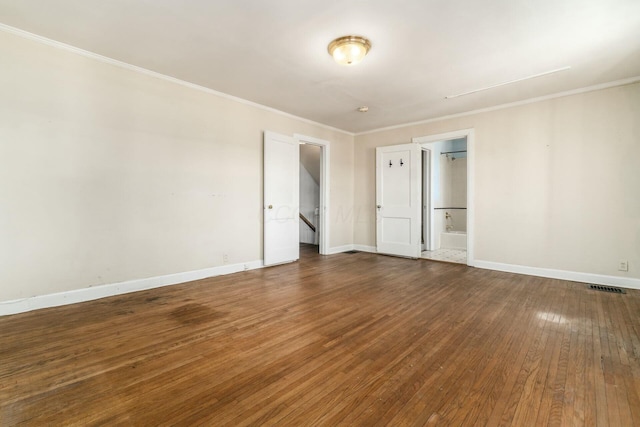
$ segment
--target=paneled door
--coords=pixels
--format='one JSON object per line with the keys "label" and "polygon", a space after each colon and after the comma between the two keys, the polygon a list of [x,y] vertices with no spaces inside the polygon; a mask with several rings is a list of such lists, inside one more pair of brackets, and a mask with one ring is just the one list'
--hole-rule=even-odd
{"label": "paneled door", "polygon": [[291,137],[267,131],[264,134],[264,244],[264,266],[279,264],[299,260],[299,144]]}
{"label": "paneled door", "polygon": [[421,251],[421,188],[420,184],[421,164],[420,160],[421,152],[420,146],[416,144],[403,144],[394,146],[380,147],[376,148],[376,205],[377,219],[376,236],[377,252],[386,254],[416,258],[420,257]]}

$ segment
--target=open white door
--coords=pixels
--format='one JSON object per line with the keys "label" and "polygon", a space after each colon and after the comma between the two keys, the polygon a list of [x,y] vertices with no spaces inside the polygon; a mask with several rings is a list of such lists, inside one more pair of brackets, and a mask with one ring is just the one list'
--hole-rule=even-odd
{"label": "open white door", "polygon": [[299,204],[299,144],[291,137],[267,131],[264,134],[264,262],[265,266],[289,262],[299,259],[299,222],[298,218]]}
{"label": "open white door", "polygon": [[376,192],[377,214],[377,249],[378,253],[417,258],[421,256],[421,188],[420,183],[421,165],[420,161],[421,149],[418,144],[405,144],[393,146],[381,147],[376,148]]}

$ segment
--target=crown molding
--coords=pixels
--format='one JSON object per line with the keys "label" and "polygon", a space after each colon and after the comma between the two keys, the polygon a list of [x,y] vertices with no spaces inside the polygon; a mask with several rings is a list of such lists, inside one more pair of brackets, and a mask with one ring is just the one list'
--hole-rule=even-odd
{"label": "crown molding", "polygon": [[246,105],[326,129],[354,137],[391,130],[399,129],[446,120],[504,109],[525,105],[557,98],[611,88],[640,82],[640,76],[633,77],[552,94],[504,104],[469,111],[401,124],[378,128],[360,132],[352,132],[288,113],[277,109],[186,81],[114,59],[41,36],[4,24],[0,22],[0,31],[8,33],[89,58],[135,72],[160,79]]}
{"label": "crown molding", "polygon": [[250,106],[319,127],[351,136],[355,135],[354,133],[295,115],[270,107],[238,97],[221,92],[196,84],[118,60],[60,42],[4,24],[0,23],[0,31],[8,33],[43,44],[108,64],[131,71],[153,77],[196,90],[229,100]]}
{"label": "crown molding", "polygon": [[355,137],[363,135],[404,128],[446,120],[468,116],[483,113],[525,105],[544,101],[579,94],[606,89],[640,82],[640,76],[636,76],[630,78],[613,81],[581,88],[556,93],[514,102],[454,114],[396,125],[389,126],[355,133]]}

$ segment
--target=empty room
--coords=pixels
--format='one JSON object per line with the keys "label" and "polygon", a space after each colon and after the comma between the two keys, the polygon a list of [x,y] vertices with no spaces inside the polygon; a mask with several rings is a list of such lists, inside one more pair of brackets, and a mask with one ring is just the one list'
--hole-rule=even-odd
{"label": "empty room", "polygon": [[636,0],[504,0],[292,1],[0,0],[0,425],[421,426],[640,426],[640,3]]}

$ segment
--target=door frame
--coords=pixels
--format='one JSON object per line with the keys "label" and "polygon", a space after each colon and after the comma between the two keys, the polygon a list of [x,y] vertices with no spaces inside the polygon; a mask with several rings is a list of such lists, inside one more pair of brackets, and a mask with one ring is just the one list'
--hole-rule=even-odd
{"label": "door frame", "polygon": [[[432,143],[466,137],[467,141],[467,266],[474,266],[475,260],[474,246],[475,228],[475,207],[474,203],[475,175],[475,132],[474,128],[469,128],[438,134],[429,135],[412,138],[412,142],[420,145],[425,148],[429,148]],[[431,239],[433,242],[433,235]]]}
{"label": "door frame", "polygon": [[[421,158],[422,162],[421,177],[423,179],[422,186],[422,197],[421,201],[422,241],[421,250],[423,251],[432,249],[434,245],[432,237],[433,231],[433,216],[432,212],[433,200],[432,196],[433,192],[431,185],[433,180],[432,173],[433,168],[432,163],[432,149],[426,146],[426,144],[422,144],[421,151]],[[425,216],[428,222],[429,223],[425,224]]]}
{"label": "door frame", "polygon": [[325,140],[299,134],[294,134],[293,137],[298,144],[307,144],[320,147],[320,177],[319,190],[320,194],[319,225],[319,234],[318,238],[319,246],[319,254],[324,255],[328,255],[329,245],[329,228],[330,224],[328,220],[330,211],[329,201],[330,197],[330,142]]}

